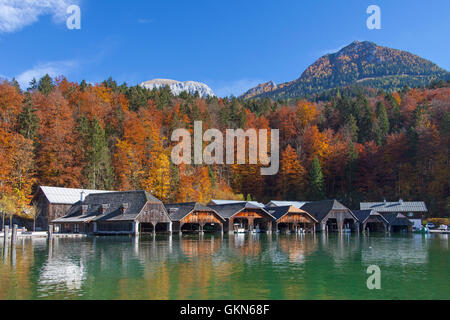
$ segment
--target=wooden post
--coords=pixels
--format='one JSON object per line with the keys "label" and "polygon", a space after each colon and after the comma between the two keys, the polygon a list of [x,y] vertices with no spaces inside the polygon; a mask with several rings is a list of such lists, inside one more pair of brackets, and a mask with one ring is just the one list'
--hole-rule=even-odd
{"label": "wooden post", "polygon": [[254,231],[253,230],[254,218],[248,218],[248,227],[250,232]]}
{"label": "wooden post", "polygon": [[228,232],[230,233],[234,233],[234,225],[233,227],[234,219],[232,218],[230,218],[228,224]]}
{"label": "wooden post", "polygon": [[8,240],[9,234],[9,226],[4,226],[4,246],[5,248]]}
{"label": "wooden post", "polygon": [[182,226],[185,224],[180,222],[179,225],[179,235],[182,235]]}
{"label": "wooden post", "polygon": [[3,254],[4,264],[8,263],[7,262],[8,254],[8,246],[6,245],[7,246],[3,246]]}
{"label": "wooden post", "polygon": [[48,237],[50,241],[53,237],[53,225],[49,224],[51,225],[48,225]]}
{"label": "wooden post", "polygon": [[14,224],[13,226],[11,238],[11,247],[15,247],[16,242],[17,238],[17,228],[18,228],[17,224]]}
{"label": "wooden post", "polygon": [[[14,269],[16,265],[16,253],[15,240],[13,241],[12,239],[11,244],[11,257],[10,255],[11,261],[11,265]],[[17,229],[16,230],[17,232]]]}
{"label": "wooden post", "polygon": [[136,236],[136,237],[140,235],[140,227],[141,229],[140,223],[139,221],[135,221],[133,222],[134,226],[134,236]]}
{"label": "wooden post", "polygon": [[344,221],[340,220],[338,222],[338,232],[341,233],[343,232],[343,226],[344,228],[343,223],[343,222]]}
{"label": "wooden post", "polygon": [[3,252],[3,256],[5,264],[6,264],[7,260],[8,252],[8,247],[7,243],[9,234],[9,226],[4,226],[4,237]]}

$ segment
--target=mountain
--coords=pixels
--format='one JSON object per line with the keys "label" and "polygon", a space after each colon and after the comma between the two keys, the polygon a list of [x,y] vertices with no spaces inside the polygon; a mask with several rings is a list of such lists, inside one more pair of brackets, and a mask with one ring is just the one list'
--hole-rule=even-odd
{"label": "mountain", "polygon": [[214,92],[205,84],[199,82],[189,81],[182,82],[174,80],[166,79],[152,79],[154,80],[147,81],[140,84],[143,87],[151,90],[155,88],[159,89],[159,88],[168,86],[171,90],[174,95],[178,95],[184,91],[194,95],[197,91],[199,96],[203,98],[207,98],[209,96],[215,96]]}
{"label": "mountain", "polygon": [[257,86],[249,90],[244,94],[246,99],[248,99],[262,94],[268,92],[274,91],[279,88],[278,87],[273,81],[269,81],[269,82],[264,83]]}
{"label": "mountain", "polygon": [[323,56],[305,70],[299,79],[277,85],[271,81],[251,89],[242,95],[243,99],[258,98],[286,99],[311,96],[334,88],[350,86],[356,84],[391,91],[398,90],[407,85],[411,87],[428,85],[432,80],[441,79],[450,80],[450,73],[433,63],[418,56],[405,51],[379,46],[374,43],[366,41],[362,42],[355,41],[337,52]]}

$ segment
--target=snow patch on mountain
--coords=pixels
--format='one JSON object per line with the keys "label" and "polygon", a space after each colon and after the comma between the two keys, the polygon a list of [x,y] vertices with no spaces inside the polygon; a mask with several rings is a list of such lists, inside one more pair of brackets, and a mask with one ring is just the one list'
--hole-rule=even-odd
{"label": "snow patch on mountain", "polygon": [[141,86],[151,90],[155,88],[159,89],[160,88],[168,86],[171,90],[174,95],[178,95],[184,91],[193,94],[198,91],[199,97],[205,98],[209,96],[214,97],[215,95],[211,88],[209,88],[206,84],[198,82],[192,81],[188,81],[182,82],[174,80],[168,79],[155,79],[141,83]]}

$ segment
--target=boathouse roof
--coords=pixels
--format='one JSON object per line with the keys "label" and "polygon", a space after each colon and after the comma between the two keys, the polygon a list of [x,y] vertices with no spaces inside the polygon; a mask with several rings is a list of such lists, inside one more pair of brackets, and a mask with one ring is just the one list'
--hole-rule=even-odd
{"label": "boathouse roof", "polygon": [[302,213],[308,216],[313,220],[316,222],[318,222],[316,218],[314,216],[307,212],[294,206],[288,206],[290,205],[286,206],[268,207],[265,208],[266,212],[267,210],[276,220],[280,220],[283,217],[291,212],[294,213]]}
{"label": "boathouse roof", "polygon": [[75,222],[100,221],[130,221],[135,220],[140,213],[147,202],[162,204],[161,201],[146,191],[127,191],[125,192],[116,192],[92,194],[86,197],[83,202],[79,201],[71,207],[67,215],[53,221],[54,223]]}
{"label": "boathouse roof", "polygon": [[215,210],[221,217],[225,219],[233,217],[233,216],[242,211],[248,209],[250,209],[262,211],[266,214],[275,219],[272,215],[263,208],[258,205],[256,205],[251,202],[236,202],[238,203],[233,203],[218,205],[209,205],[209,207]]}
{"label": "boathouse roof", "polygon": [[264,208],[265,206],[265,205],[259,202],[255,201],[251,201],[235,200],[220,200],[214,199],[210,201],[208,205],[218,205],[233,204],[240,203],[244,202],[249,203],[258,207]]}
{"label": "boathouse roof", "polygon": [[302,209],[311,214],[320,222],[333,210],[348,210],[358,221],[358,218],[353,214],[351,210],[336,200],[323,200],[319,201],[309,202],[302,206]]}
{"label": "boathouse roof", "polygon": [[375,210],[379,212],[391,212],[395,213],[406,212],[404,213],[413,212],[428,212],[425,202],[421,201],[417,201],[411,202],[400,200],[396,202],[360,202],[360,209],[362,210],[371,209]]}
{"label": "boathouse roof", "polygon": [[400,213],[383,213],[382,216],[393,226],[412,226],[413,224],[407,217]]}
{"label": "boathouse roof", "polygon": [[38,191],[35,197],[41,193],[45,195],[49,202],[53,204],[74,204],[81,200],[81,194],[83,191],[85,197],[91,194],[114,192],[115,191],[99,190],[85,189],[71,188],[67,188],[44,186],[40,186]]}
{"label": "boathouse roof", "polygon": [[381,214],[376,211],[372,210],[352,210],[353,214],[357,217],[360,222],[363,223],[371,216],[378,216],[387,223],[389,223],[389,221]]}
{"label": "boathouse roof", "polygon": [[274,207],[289,206],[293,206],[300,209],[300,208],[308,202],[304,201],[287,201],[273,200],[268,203],[267,203],[266,207]]}
{"label": "boathouse roof", "polygon": [[192,212],[198,211],[203,212],[212,212],[218,215],[220,219],[224,220],[215,210],[209,207],[197,202],[191,202],[187,203],[165,204],[166,210],[167,210],[172,221],[180,221]]}

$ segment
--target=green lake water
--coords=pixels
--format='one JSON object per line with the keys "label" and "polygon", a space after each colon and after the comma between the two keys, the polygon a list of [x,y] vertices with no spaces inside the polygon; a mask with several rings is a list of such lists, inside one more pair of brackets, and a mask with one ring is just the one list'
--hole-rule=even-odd
{"label": "green lake water", "polygon": [[[45,239],[19,240],[15,250],[5,250],[1,242],[0,273],[0,299],[218,299],[450,299],[450,256],[448,235],[340,235],[336,234],[296,235],[207,235],[159,235],[155,237],[95,237],[83,239],[53,239],[50,243]],[[381,290],[368,290],[366,283],[369,276],[366,272],[369,265],[378,265],[381,270]]]}

